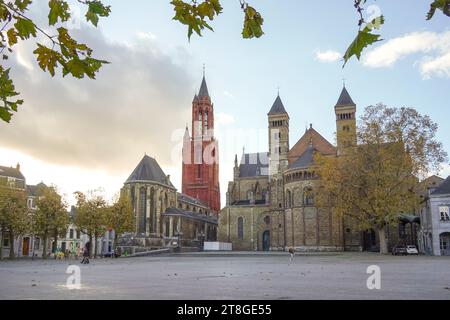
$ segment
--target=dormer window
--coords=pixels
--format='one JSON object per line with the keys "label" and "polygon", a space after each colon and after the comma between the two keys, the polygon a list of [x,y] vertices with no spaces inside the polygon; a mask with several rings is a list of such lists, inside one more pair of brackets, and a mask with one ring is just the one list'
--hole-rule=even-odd
{"label": "dormer window", "polygon": [[450,220],[449,211],[449,207],[447,206],[441,206],[443,207],[439,207],[440,217],[440,221],[445,222],[449,222]]}

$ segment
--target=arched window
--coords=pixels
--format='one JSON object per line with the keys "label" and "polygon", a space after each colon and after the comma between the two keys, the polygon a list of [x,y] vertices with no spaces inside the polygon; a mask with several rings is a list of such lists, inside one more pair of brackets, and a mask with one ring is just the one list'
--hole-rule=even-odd
{"label": "arched window", "polygon": [[306,187],[304,190],[303,198],[304,202],[304,205],[314,205],[314,195],[313,191],[311,187]]}
{"label": "arched window", "polygon": [[204,123],[203,127],[204,133],[206,133],[208,128],[208,113],[209,112],[205,111],[204,118]]}
{"label": "arched window", "polygon": [[146,199],[147,201],[146,195],[147,195],[145,186],[144,188],[143,186],[141,189],[140,187],[139,202],[139,233],[145,233],[146,231],[146,224],[145,226],[146,220]]}
{"label": "arched window", "polygon": [[238,238],[239,240],[243,240],[244,238],[243,221],[243,217],[239,217],[238,220],[238,228],[237,232],[238,234]]}

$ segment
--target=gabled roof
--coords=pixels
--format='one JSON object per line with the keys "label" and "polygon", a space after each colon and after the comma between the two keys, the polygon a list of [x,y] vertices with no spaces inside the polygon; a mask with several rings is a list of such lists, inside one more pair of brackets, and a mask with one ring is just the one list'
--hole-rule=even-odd
{"label": "gabled roof", "polygon": [[336,104],[336,107],[343,106],[356,106],[356,104],[354,103],[347,90],[344,85],[339,98]]}
{"label": "gabled roof", "polygon": [[0,176],[16,178],[17,179],[25,180],[25,178],[22,174],[17,168],[0,166]]}
{"label": "gabled roof", "polygon": [[41,188],[46,188],[47,186],[42,182],[36,185],[27,185],[26,187],[28,196],[32,196],[34,197],[38,196],[38,192],[39,192]]}
{"label": "gabled roof", "polygon": [[179,201],[195,205],[200,206],[207,208],[208,206],[207,204],[203,202],[198,199],[182,193],[177,193],[177,198]]}
{"label": "gabled roof", "polygon": [[289,164],[289,169],[294,169],[307,168],[311,165],[313,164],[314,148],[312,144],[312,142],[301,156],[296,159],[290,166]]}
{"label": "gabled roof", "polygon": [[259,153],[255,153],[243,154],[239,168],[239,177],[249,177],[268,176],[269,162],[269,156],[267,152],[263,152]]}
{"label": "gabled roof", "polygon": [[170,207],[166,209],[166,211],[161,215],[166,216],[181,216],[189,219],[198,221],[202,221],[213,224],[218,224],[218,222],[217,217],[213,216],[207,216],[207,215],[189,211],[184,210],[177,208]]}
{"label": "gabled roof", "polygon": [[198,93],[198,98],[208,97],[208,98],[210,97],[209,94],[205,78],[205,76],[203,76],[202,82],[200,88],[199,95]]}
{"label": "gabled roof", "polygon": [[278,95],[276,99],[273,104],[273,105],[268,114],[268,115],[281,114],[287,114],[287,113],[281,100],[280,96]]}
{"label": "gabled roof", "polygon": [[450,176],[446,178],[443,183],[438,186],[431,194],[432,195],[436,195],[449,194],[450,196]]}
{"label": "gabled roof", "polygon": [[303,155],[308,148],[312,140],[312,145],[314,149],[324,155],[336,155],[336,148],[322,136],[314,129],[310,125],[310,127],[290,150],[288,155],[288,159],[290,164],[294,163],[301,155]]}
{"label": "gabled roof", "polygon": [[155,159],[147,155],[145,155],[134,170],[126,182],[139,181],[144,181],[155,182],[163,184],[173,188],[174,187],[170,181],[167,181],[167,177]]}

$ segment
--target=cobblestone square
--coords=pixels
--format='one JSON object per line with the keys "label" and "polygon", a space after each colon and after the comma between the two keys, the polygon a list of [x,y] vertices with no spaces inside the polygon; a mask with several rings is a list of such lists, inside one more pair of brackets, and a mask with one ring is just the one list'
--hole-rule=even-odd
{"label": "cobblestone square", "polygon": [[[32,260],[0,261],[0,299],[176,299],[212,299],[216,300],[237,299],[436,299],[450,299],[450,257],[409,256],[381,256],[377,254],[360,253],[297,254],[291,265],[287,253],[196,253],[135,258],[91,260],[90,265],[80,265],[79,261]],[[381,290],[369,290],[366,283],[369,276],[366,272],[369,265],[378,265],[381,270]],[[81,272],[81,289],[67,289],[66,282],[69,276],[66,272],[69,265],[79,265]]]}

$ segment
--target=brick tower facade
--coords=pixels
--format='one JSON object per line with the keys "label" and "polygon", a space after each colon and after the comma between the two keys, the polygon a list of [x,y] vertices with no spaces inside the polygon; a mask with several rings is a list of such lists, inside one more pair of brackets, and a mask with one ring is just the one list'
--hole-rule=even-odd
{"label": "brick tower facade", "polygon": [[192,137],[187,127],[185,132],[183,146],[182,186],[182,192],[201,201],[206,203],[210,208],[212,213],[217,214],[220,210],[219,164],[219,159],[218,144],[214,136],[214,108],[208,91],[204,74],[199,93],[195,95],[192,105]]}

